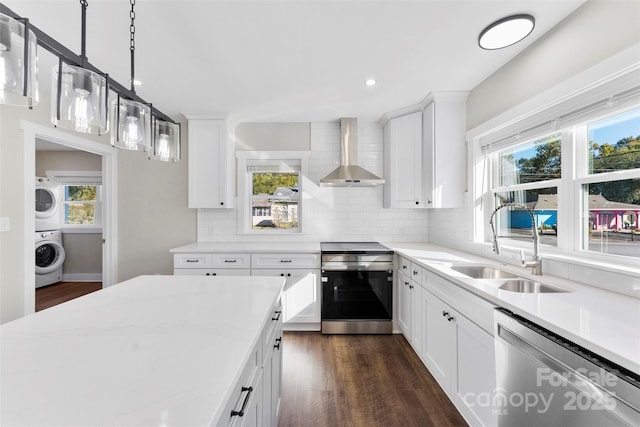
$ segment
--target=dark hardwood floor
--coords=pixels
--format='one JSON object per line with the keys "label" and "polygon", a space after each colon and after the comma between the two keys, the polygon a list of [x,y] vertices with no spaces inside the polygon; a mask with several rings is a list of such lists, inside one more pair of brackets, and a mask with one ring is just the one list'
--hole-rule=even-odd
{"label": "dark hardwood floor", "polygon": [[465,421],[424,366],[402,335],[322,335],[318,332],[285,332],[284,337],[282,400],[279,427],[327,427],[466,426]]}
{"label": "dark hardwood floor", "polygon": [[58,283],[39,288],[36,289],[35,302],[35,310],[36,312],[95,291],[102,289],[102,282],[58,282]]}

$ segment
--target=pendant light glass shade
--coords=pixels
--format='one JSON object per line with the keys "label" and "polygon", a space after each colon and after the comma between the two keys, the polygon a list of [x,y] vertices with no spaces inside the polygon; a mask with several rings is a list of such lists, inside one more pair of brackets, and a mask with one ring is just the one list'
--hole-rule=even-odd
{"label": "pendant light glass shade", "polygon": [[154,130],[153,151],[150,153],[149,158],[157,160],[175,162],[181,160],[180,131],[180,125],[158,119],[154,119]]}
{"label": "pendant light glass shade", "polygon": [[151,129],[151,110],[149,106],[136,101],[129,100],[119,96],[112,102],[111,111],[111,144],[116,147],[132,150],[145,151],[150,151],[152,147],[151,140],[152,136]]}
{"label": "pendant light glass shade", "polygon": [[52,123],[58,127],[74,130],[81,133],[100,134],[108,132],[107,81],[105,77],[81,67],[69,65],[60,61],[59,65],[54,67],[52,75]]}
{"label": "pendant light glass shade", "polygon": [[37,61],[37,38],[31,30],[25,30],[25,25],[21,22],[5,15],[0,13],[0,104],[18,105],[31,107],[38,104]]}

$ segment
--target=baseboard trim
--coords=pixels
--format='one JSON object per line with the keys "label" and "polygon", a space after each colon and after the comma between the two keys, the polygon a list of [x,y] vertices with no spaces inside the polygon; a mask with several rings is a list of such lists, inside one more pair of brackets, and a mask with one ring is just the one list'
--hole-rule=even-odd
{"label": "baseboard trim", "polygon": [[317,332],[321,331],[321,326],[320,322],[314,323],[286,323],[286,321],[283,325],[283,330],[286,331],[317,331]]}
{"label": "baseboard trim", "polygon": [[102,273],[63,273],[62,278],[63,281],[72,282],[102,282]]}

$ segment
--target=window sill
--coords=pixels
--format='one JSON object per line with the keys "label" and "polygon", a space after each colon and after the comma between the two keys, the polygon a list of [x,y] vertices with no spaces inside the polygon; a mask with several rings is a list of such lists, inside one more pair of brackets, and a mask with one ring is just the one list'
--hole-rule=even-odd
{"label": "window sill", "polygon": [[101,226],[64,226],[60,229],[63,234],[102,234],[103,230]]}

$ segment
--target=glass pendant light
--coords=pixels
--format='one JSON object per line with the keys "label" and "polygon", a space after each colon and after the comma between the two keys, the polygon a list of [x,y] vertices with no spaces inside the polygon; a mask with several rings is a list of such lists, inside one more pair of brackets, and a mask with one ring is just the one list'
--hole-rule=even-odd
{"label": "glass pendant light", "polygon": [[0,13],[0,104],[18,105],[31,107],[38,104],[37,63],[37,38],[29,28],[29,23],[27,19],[23,19],[24,23]]}
{"label": "glass pendant light", "polygon": [[52,79],[52,122],[55,126],[73,130],[81,133],[102,134],[108,132],[107,83],[106,77],[81,67],[65,64],[60,58],[58,66],[53,68]]}
{"label": "glass pendant light", "polygon": [[52,74],[52,122],[55,126],[73,130],[83,133],[102,134],[108,132],[108,92],[107,77],[92,71],[84,67],[86,60],[86,14],[87,0],[80,0],[82,8],[82,37],[81,66],[71,65],[63,62],[60,57],[58,66],[54,67]]}
{"label": "glass pendant light", "polygon": [[153,147],[153,151],[150,153],[149,158],[162,161],[173,162],[179,161],[181,159],[180,146],[180,125],[166,121],[154,118],[153,124],[154,130]]}
{"label": "glass pendant light", "polygon": [[120,95],[113,101],[111,109],[111,144],[116,147],[131,150],[146,151],[150,151],[152,147],[151,142],[152,138],[150,129],[151,127],[151,109],[149,105],[134,100],[135,98],[135,69],[134,65],[135,53],[135,0],[130,0],[131,7],[130,14],[130,47],[131,69],[131,99],[126,99]]}
{"label": "glass pendant light", "polygon": [[116,147],[130,150],[147,151],[151,151],[151,110],[149,106],[136,101],[129,100],[119,96],[112,102],[111,111],[111,144]]}

